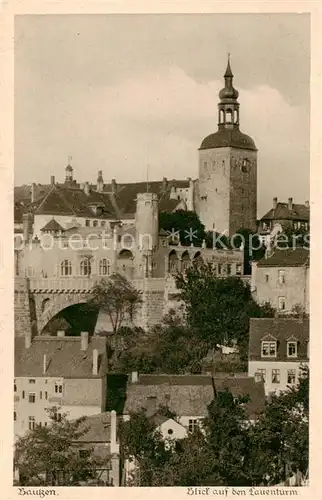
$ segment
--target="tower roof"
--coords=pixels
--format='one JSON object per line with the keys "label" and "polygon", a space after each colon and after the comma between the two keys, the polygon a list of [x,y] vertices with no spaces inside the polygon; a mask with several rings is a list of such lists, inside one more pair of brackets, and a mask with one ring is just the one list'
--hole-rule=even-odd
{"label": "tower roof", "polygon": [[230,54],[228,54],[228,59],[226,71],[224,75],[225,78],[229,78],[227,77],[233,78],[234,75],[233,75],[230,64]]}
{"label": "tower roof", "polygon": [[224,128],[219,130],[215,133],[209,135],[203,140],[201,145],[199,149],[209,149],[225,147],[232,147],[240,149],[245,149],[250,150],[257,151],[256,145],[251,137],[243,133],[238,129],[226,129]]}

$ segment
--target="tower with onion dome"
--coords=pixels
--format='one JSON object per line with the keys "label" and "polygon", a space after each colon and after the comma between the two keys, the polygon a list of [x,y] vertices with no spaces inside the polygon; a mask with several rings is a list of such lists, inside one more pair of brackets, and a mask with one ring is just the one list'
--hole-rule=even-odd
{"label": "tower with onion dome", "polygon": [[238,100],[239,92],[233,87],[233,76],[229,58],[227,68],[224,76],[225,86],[219,93],[218,114],[218,128],[217,132],[210,134],[203,140],[199,150],[199,188],[197,208],[201,220],[205,225],[207,230],[213,230],[219,233],[233,235],[241,228],[256,229],[257,196],[257,149],[252,138],[240,131],[240,106]]}

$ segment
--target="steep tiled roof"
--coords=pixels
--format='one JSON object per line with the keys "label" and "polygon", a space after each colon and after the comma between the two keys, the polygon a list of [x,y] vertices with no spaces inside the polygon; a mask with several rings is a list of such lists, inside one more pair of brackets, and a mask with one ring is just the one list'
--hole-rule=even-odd
{"label": "steep tiled roof", "polygon": [[294,249],[289,248],[287,249],[277,249],[270,257],[266,258],[262,258],[257,264],[258,267],[296,267],[305,266],[309,267],[309,250],[299,247]]}
{"label": "steep tiled roof", "polygon": [[[15,376],[18,377],[47,377],[58,376],[66,378],[97,378],[92,373],[93,349],[98,349],[99,356],[98,365],[98,377],[102,377],[107,371],[106,339],[102,337],[91,337],[87,351],[80,351],[80,337],[54,337],[40,336],[34,338],[31,345],[27,350],[25,347],[24,338],[15,338]],[[47,357],[47,370],[45,376],[43,373],[43,365],[44,353]]]}
{"label": "steep tiled roof", "polygon": [[287,203],[278,202],[276,208],[277,209],[271,208],[261,219],[261,221],[272,220],[286,220],[305,221],[309,221],[310,217],[310,208],[303,204],[292,204],[292,210],[289,210]]}
{"label": "steep tiled roof", "polygon": [[[22,215],[27,209],[37,214],[66,215],[79,216],[93,218],[109,218],[113,219],[130,218],[134,217],[136,206],[136,199],[138,194],[146,192],[147,188],[147,182],[127,183],[116,184],[114,193],[112,184],[105,184],[103,192],[98,192],[95,185],[91,185],[89,194],[87,195],[77,182],[69,183],[49,185],[36,185],[34,189],[35,197],[35,202],[31,204],[31,186],[25,186],[15,187],[15,222],[22,222]],[[152,181],[148,183],[148,190],[159,195],[159,211],[174,211],[180,200],[170,199],[170,192],[172,187],[179,188],[189,188],[189,180],[173,180],[165,183],[162,181]],[[101,216],[95,214],[91,208],[91,205],[102,205],[103,211]]]}
{"label": "steep tiled roof", "polygon": [[[205,375],[140,375],[138,382],[128,385],[127,397],[124,409],[125,414],[147,406],[147,399],[150,395],[156,397],[156,406],[166,405],[179,416],[206,416],[208,406],[214,398],[214,394],[211,376]],[[222,391],[226,388],[230,390],[235,397],[249,395],[250,401],[244,406],[250,418],[254,417],[262,408],[265,402],[264,385],[261,383],[257,383],[252,377],[237,379],[232,377],[220,378],[215,377],[215,385],[217,391]]]}
{"label": "steep tiled roof", "polygon": [[296,338],[298,342],[298,358],[294,358],[294,361],[299,360],[307,360],[307,343],[309,340],[309,319],[283,318],[251,318],[250,322],[249,345],[249,360],[261,360],[261,340],[264,340],[269,335],[278,342],[277,349],[277,356],[276,361],[290,361],[290,358],[287,358],[287,342],[292,336]]}
{"label": "steep tiled roof", "polygon": [[60,224],[53,218],[40,230],[43,231],[64,231],[64,230]]}

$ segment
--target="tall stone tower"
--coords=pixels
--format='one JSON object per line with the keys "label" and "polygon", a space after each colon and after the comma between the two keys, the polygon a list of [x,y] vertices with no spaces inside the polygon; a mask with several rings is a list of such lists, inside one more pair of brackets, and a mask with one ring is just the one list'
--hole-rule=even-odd
{"label": "tall stone tower", "polygon": [[143,251],[153,250],[157,246],[158,242],[159,227],[158,226],[158,197],[156,193],[147,192],[137,194],[135,222],[136,234],[136,241],[139,248]]}
{"label": "tall stone tower", "polygon": [[200,218],[208,230],[214,230],[219,233],[233,235],[241,228],[256,229],[257,203],[257,149],[252,138],[240,131],[239,124],[239,113],[238,92],[233,86],[233,75],[229,59],[224,77],[226,86],[219,92],[218,117],[218,131],[206,137],[199,148],[199,197],[198,210]]}

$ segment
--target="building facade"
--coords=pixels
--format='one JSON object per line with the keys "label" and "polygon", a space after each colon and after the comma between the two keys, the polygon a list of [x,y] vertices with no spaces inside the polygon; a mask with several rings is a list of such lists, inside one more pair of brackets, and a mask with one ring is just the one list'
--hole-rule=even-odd
{"label": "building facade", "polygon": [[310,305],[309,296],[309,251],[304,248],[297,248],[295,249],[283,249],[275,250],[271,256],[252,263],[252,275],[251,280],[254,297],[259,304],[269,303],[278,311],[285,314],[293,312],[301,312],[309,314]]}
{"label": "building facade", "polygon": [[302,375],[302,368],[309,365],[309,319],[281,318],[252,318],[250,321],[249,344],[249,352],[248,375],[258,381],[263,381],[265,385],[265,394],[268,396],[273,393],[277,394],[285,390],[289,387],[295,387]]}
{"label": "building facade", "polygon": [[36,424],[49,425],[50,419],[45,408],[58,407],[57,419],[59,414],[66,413],[69,419],[96,414],[106,410],[106,386],[107,364],[106,339],[99,337],[93,337],[89,339],[88,333],[84,331],[81,337],[66,337],[63,332],[59,332],[55,337],[44,336],[31,338],[28,332],[25,337],[15,338],[15,368],[14,391],[14,427],[15,437],[23,436],[28,429],[34,429]]}

